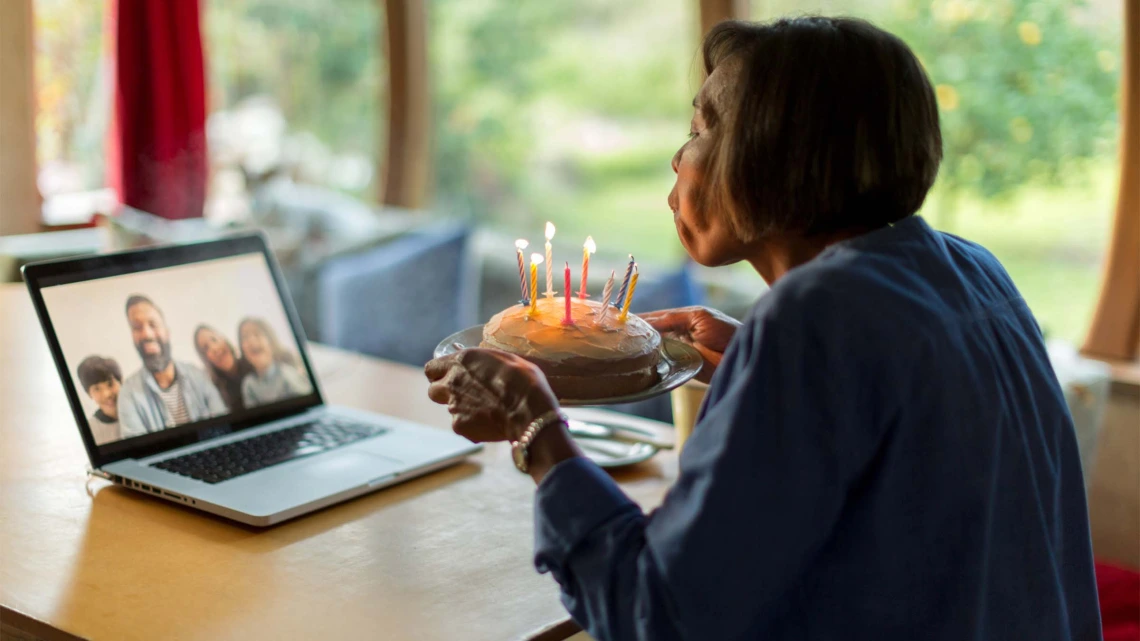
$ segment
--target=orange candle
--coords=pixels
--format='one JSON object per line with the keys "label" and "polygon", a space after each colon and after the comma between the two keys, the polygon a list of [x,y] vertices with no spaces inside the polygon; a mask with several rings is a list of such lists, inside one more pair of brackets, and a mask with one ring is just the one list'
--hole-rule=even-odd
{"label": "orange candle", "polygon": [[543,255],[536,253],[532,253],[531,258],[531,270],[530,274],[531,280],[530,309],[527,316],[534,316],[537,312],[537,302],[538,298],[537,283],[537,266],[543,262]]}

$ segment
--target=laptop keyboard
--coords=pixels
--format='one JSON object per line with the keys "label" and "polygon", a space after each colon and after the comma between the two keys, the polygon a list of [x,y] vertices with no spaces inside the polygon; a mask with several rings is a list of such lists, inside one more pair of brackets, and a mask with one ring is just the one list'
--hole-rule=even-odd
{"label": "laptop keyboard", "polygon": [[218,483],[275,465],[324,452],[385,433],[387,429],[375,425],[339,418],[326,418],[299,425],[151,464],[151,466],[212,484]]}

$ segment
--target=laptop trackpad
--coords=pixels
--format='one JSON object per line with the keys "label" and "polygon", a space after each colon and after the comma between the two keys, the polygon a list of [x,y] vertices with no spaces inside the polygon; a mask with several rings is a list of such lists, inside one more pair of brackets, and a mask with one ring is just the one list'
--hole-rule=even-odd
{"label": "laptop trackpad", "polygon": [[338,479],[364,481],[389,474],[400,467],[399,461],[376,454],[357,451],[335,451],[311,458],[302,469],[302,474],[308,477],[328,481]]}

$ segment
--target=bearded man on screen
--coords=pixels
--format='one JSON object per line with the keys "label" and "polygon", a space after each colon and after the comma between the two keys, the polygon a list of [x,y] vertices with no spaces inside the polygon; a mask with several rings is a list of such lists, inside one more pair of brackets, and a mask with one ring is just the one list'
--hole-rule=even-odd
{"label": "bearded man on screen", "polygon": [[171,354],[171,344],[165,316],[155,303],[145,296],[136,294],[129,297],[126,304],[126,314],[133,341],[144,366],[125,380],[119,394],[118,407],[122,434],[124,439],[224,414],[228,411],[219,392],[204,372],[192,364],[174,361]]}

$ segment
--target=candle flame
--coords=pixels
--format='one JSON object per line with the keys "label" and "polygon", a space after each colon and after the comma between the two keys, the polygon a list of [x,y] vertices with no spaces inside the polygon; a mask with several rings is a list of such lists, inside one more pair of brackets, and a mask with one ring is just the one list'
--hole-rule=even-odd
{"label": "candle flame", "polygon": [[597,251],[595,242],[592,238],[592,236],[588,236],[583,246],[585,250],[589,253],[594,253]]}
{"label": "candle flame", "polygon": [[542,254],[538,253],[531,253],[531,263],[534,265],[538,265],[544,263],[544,258]]}
{"label": "candle flame", "polygon": [[547,221],[545,229],[545,237],[549,242],[554,236],[556,231],[555,227],[552,222]]}
{"label": "candle flame", "polygon": [[529,244],[527,240],[523,239],[519,239],[515,241],[515,245],[518,250],[522,250],[528,247]]}

